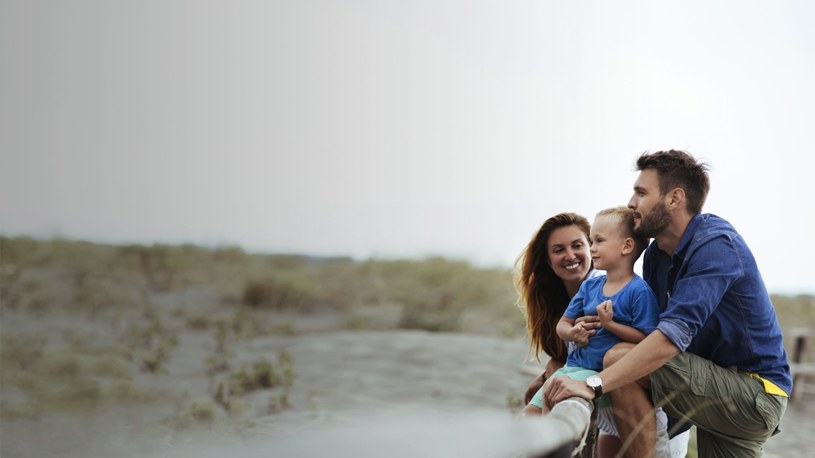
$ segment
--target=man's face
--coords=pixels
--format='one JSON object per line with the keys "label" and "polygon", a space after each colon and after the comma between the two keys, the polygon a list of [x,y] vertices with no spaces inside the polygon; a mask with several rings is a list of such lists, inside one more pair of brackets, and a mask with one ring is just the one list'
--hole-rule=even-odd
{"label": "man's face", "polygon": [[635,211],[635,223],[634,230],[637,235],[648,237],[656,237],[669,226],[671,219],[664,196],[660,196],[658,171],[651,169],[642,170],[634,185],[634,193],[627,206]]}

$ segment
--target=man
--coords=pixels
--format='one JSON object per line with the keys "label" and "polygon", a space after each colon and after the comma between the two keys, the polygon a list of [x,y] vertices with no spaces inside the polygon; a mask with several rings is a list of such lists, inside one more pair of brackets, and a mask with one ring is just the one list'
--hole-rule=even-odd
{"label": "man", "polygon": [[[638,234],[655,238],[643,257],[643,276],[657,295],[662,311],[657,329],[637,345],[620,344],[607,354],[602,372],[585,382],[556,379],[546,396],[546,402],[553,404],[571,396],[593,399],[598,393],[611,392],[617,426],[623,438],[632,440],[626,456],[648,456],[654,444],[653,405],[661,405],[669,415],[697,426],[697,444],[700,457],[759,457],[766,440],[775,433],[785,410],[792,383],[780,328],[766,289],[750,250],[732,225],[715,215],[700,213],[709,189],[707,167],[685,152],[673,150],[643,154],[637,161],[638,176],[629,205],[636,213],[635,229]],[[639,422],[642,433],[633,431]]]}

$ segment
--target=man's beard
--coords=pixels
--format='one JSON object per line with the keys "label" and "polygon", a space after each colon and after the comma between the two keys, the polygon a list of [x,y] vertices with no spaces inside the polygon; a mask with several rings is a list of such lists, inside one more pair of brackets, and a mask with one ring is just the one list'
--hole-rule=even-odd
{"label": "man's beard", "polygon": [[636,235],[652,238],[655,237],[664,231],[669,225],[672,220],[665,204],[660,202],[647,214],[641,214],[640,225],[634,231]]}

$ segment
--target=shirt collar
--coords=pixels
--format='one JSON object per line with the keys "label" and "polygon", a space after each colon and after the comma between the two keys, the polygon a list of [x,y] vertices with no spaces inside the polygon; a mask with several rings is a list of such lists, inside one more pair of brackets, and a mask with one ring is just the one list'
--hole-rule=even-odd
{"label": "shirt collar", "polygon": [[703,220],[701,213],[697,213],[691,220],[685,230],[675,252],[675,254],[683,257],[689,246],[697,230],[701,224]]}

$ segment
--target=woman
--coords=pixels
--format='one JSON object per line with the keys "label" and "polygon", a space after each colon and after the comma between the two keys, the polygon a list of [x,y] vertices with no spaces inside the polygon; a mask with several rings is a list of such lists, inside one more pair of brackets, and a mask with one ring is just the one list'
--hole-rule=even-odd
{"label": "woman", "polygon": [[[516,285],[525,308],[528,335],[530,340],[530,350],[539,361],[541,352],[551,357],[545,366],[545,372],[531,384],[525,393],[524,400],[525,405],[542,385],[547,377],[564,365],[568,351],[567,344],[556,335],[555,328],[571,299],[577,292],[582,282],[596,273],[591,262],[589,241],[590,225],[585,217],[572,213],[560,213],[545,221],[516,262]],[[600,325],[596,317],[581,317],[586,328],[591,330],[591,336]]]}
{"label": "woman", "polygon": [[[572,213],[560,213],[546,220],[516,261],[516,284],[525,312],[530,345],[530,352],[534,351],[535,356],[539,361],[541,351],[551,357],[545,366],[544,373],[533,381],[525,392],[524,401],[525,406],[551,374],[564,365],[569,349],[566,343],[557,336],[555,328],[571,299],[577,292],[583,281],[598,274],[594,269],[590,253],[590,224],[585,217]],[[603,458],[615,456],[621,447],[619,438],[601,434],[598,439],[598,457]],[[685,457],[690,432],[686,431],[668,441],[671,457]],[[597,316],[584,316],[576,321],[582,321],[590,336],[594,335],[600,326]]]}

